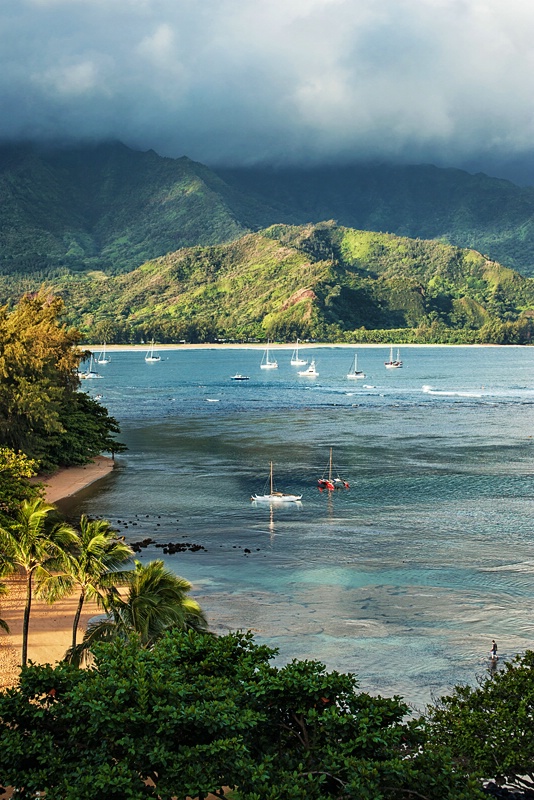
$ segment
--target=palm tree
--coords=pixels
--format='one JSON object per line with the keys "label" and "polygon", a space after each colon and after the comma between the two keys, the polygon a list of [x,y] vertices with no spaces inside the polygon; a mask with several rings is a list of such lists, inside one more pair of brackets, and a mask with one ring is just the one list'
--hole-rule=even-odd
{"label": "palm tree", "polygon": [[[7,633],[9,633],[9,628],[8,624],[4,620],[0,618],[0,628],[1,628]],[[7,593],[7,588],[4,584],[0,583],[0,596]]]}
{"label": "palm tree", "polygon": [[31,501],[25,500],[22,504],[13,523],[5,528],[0,528],[0,550],[2,554],[2,574],[9,574],[19,570],[26,575],[26,599],[23,626],[22,655],[22,666],[27,664],[28,639],[34,575],[38,578],[43,578],[52,573],[59,571],[66,560],[67,551],[76,541],[76,532],[66,522],[54,522],[51,515],[56,509],[39,498]]}
{"label": "palm tree", "polygon": [[190,583],[165,568],[163,561],[156,560],[144,565],[136,561],[127,596],[123,599],[117,594],[111,597],[105,619],[89,624],[82,644],[69,650],[66,655],[67,660],[77,663],[82,659],[96,642],[128,637],[133,634],[137,635],[142,646],[149,649],[168,629],[174,628],[207,631],[207,620],[198,603],[187,595],[191,588]]}
{"label": "palm tree", "polygon": [[79,622],[85,600],[96,600],[100,606],[106,606],[106,596],[117,586],[127,583],[132,575],[131,569],[125,570],[119,569],[133,557],[132,549],[120,539],[112,529],[109,522],[105,520],[89,520],[86,515],[81,515],[75,551],[69,555],[61,574],[48,576],[39,581],[38,588],[39,594],[50,602],[73,593],[78,588],[80,593],[72,631],[72,648],[76,648]]}

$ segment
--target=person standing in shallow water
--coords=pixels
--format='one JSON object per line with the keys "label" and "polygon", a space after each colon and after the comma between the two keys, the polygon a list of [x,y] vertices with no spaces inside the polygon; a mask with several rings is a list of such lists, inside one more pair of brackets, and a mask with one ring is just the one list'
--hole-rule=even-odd
{"label": "person standing in shallow water", "polygon": [[490,651],[492,660],[493,659],[497,659],[497,645],[495,641],[496,640],[492,640],[491,651]]}

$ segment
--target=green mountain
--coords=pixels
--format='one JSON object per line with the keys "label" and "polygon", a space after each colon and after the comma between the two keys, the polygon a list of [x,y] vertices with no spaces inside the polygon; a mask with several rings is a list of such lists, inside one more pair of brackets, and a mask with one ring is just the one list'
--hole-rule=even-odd
{"label": "green mountain", "polygon": [[96,269],[111,274],[132,270],[146,261],[184,247],[219,244],[235,240],[248,231],[263,229],[277,223],[300,225],[333,218],[341,225],[362,230],[376,230],[414,238],[436,239],[478,251],[525,274],[534,274],[534,189],[518,187],[508,181],[430,166],[360,166],[270,170],[250,168],[214,171],[187,158],[162,158],[152,151],[138,152],[118,143],[43,151],[29,145],[0,147],[0,274],[18,276],[32,275],[43,278]]}
{"label": "green mountain", "polygon": [[41,152],[29,146],[0,148],[0,269],[3,274],[25,274],[37,272],[44,276],[52,271],[78,271],[96,268],[111,272],[129,270],[149,259],[183,247],[199,244],[213,244],[237,238],[249,227],[240,220],[255,203],[241,197],[240,191],[228,186],[208,168],[186,158],[174,159],[162,158],[152,151],[144,153],[133,151],[119,143],[92,147]]}
{"label": "green mountain", "polygon": [[127,274],[109,275],[102,271],[59,276],[48,287],[63,296],[72,322],[80,326],[88,341],[198,341],[264,339],[290,340],[296,337],[332,341],[503,341],[530,341],[534,308],[534,281],[483,257],[480,253],[437,242],[355,230],[329,222],[305,226],[277,225],[218,246],[185,248],[148,262]]}
{"label": "green mountain", "polygon": [[[339,224],[359,229],[388,232],[413,238],[436,239],[459,246],[473,248],[495,260],[528,275],[534,274],[534,187],[521,188],[509,181],[490,177],[481,173],[473,175],[458,169],[444,169],[433,166],[354,165],[324,167],[265,169],[257,168],[219,169],[218,174],[227,183],[276,210],[279,221],[300,224],[334,218]],[[260,225],[271,224],[261,220]]]}

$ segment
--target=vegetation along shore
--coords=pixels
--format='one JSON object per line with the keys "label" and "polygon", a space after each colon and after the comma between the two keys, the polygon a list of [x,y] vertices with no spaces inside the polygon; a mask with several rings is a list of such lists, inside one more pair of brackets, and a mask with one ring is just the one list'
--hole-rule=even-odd
{"label": "vegetation along shore", "polygon": [[[213,171],[188,159],[170,159],[113,146],[36,154],[31,147],[3,151],[5,201],[0,210],[0,227],[7,232],[0,276],[0,465],[0,781],[23,797],[68,800],[231,797],[235,800],[350,800],[464,800],[534,791],[532,719],[534,652],[496,663],[476,687],[458,686],[417,716],[400,697],[381,697],[360,691],[356,675],[327,670],[321,662],[296,659],[277,667],[277,649],[258,644],[250,631],[215,636],[188,580],[169,571],[162,560],[143,562],[106,519],[64,519],[55,503],[111,473],[115,455],[123,452],[119,422],[82,389],[79,369],[90,348],[145,349],[152,340],[164,347],[262,347],[268,339],[288,348],[295,340],[324,345],[385,347],[392,344],[529,345],[534,339],[534,251],[531,228],[534,194],[504,182],[429,168],[369,169],[340,193],[341,175],[262,174],[236,170]],[[408,186],[412,187],[412,209],[433,208],[418,225],[405,215]],[[451,187],[467,187],[464,215],[446,198],[459,196]],[[374,211],[375,231],[363,210],[373,205]],[[362,189],[371,186],[372,205]]]}

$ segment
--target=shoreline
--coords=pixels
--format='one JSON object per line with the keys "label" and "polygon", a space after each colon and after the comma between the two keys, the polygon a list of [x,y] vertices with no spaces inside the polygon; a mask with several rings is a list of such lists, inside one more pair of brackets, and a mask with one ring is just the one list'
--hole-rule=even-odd
{"label": "shoreline", "polygon": [[81,491],[109,474],[115,468],[115,463],[112,458],[105,456],[97,456],[93,461],[85,465],[62,468],[56,472],[49,475],[36,475],[32,482],[44,484],[44,498],[49,504],[54,504]]}
{"label": "shoreline", "polygon": [[[526,344],[509,344],[505,345],[488,343],[466,344],[437,343],[433,344],[423,343],[340,343],[303,342],[299,341],[299,350],[328,348],[351,349],[380,349],[387,350],[391,347],[403,349],[408,348],[444,348],[448,347],[461,348],[527,348],[531,346]],[[155,343],[154,348],[159,351],[214,350],[249,350],[264,351],[267,342],[241,343],[218,343],[181,343],[161,344]],[[146,352],[149,345],[145,344],[106,344],[106,352]],[[102,350],[103,344],[88,343],[78,345],[80,351],[89,351],[96,353]],[[268,347],[272,350],[285,350],[290,351],[295,348],[295,342],[291,343],[270,343]]]}

